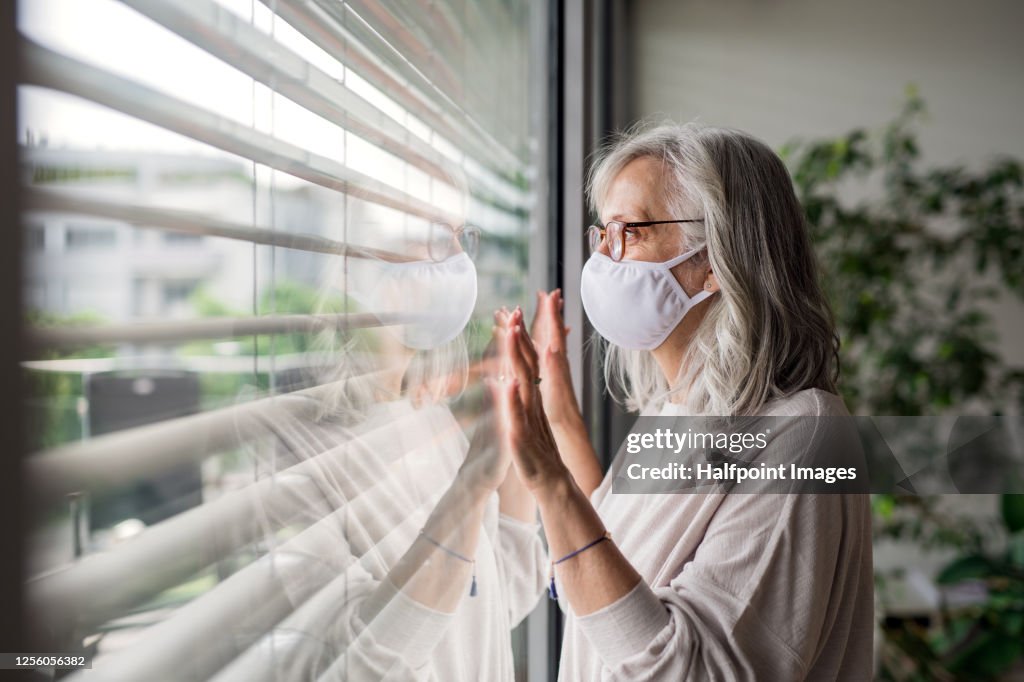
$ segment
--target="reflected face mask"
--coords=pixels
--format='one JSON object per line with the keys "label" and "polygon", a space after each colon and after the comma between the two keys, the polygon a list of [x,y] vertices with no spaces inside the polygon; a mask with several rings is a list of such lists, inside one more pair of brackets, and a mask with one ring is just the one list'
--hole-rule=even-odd
{"label": "reflected face mask", "polygon": [[711,295],[711,291],[703,291],[692,297],[688,296],[670,270],[698,253],[700,249],[687,252],[665,262],[654,262],[627,260],[616,262],[603,253],[595,252],[585,264],[581,279],[581,295],[584,309],[595,329],[611,343],[629,350],[653,350],[660,346],[694,306]]}
{"label": "reflected face mask", "polygon": [[411,320],[401,325],[384,328],[396,334],[405,346],[419,350],[435,349],[455,339],[462,331],[472,316],[477,298],[477,275],[474,264],[467,254],[460,253],[438,262],[432,260],[398,263],[379,261],[368,261],[368,274],[362,285],[349,292],[368,311],[375,314],[390,313],[409,316]]}

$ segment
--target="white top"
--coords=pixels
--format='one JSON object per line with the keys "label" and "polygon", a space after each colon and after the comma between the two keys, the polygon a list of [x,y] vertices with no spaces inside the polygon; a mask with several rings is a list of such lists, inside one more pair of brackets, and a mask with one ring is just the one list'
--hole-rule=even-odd
{"label": "white top", "polygon": [[[469,584],[454,613],[436,612],[395,589],[386,576],[414,541],[466,456],[468,444],[461,428],[446,406],[413,407],[408,400],[375,404],[366,420],[355,429],[312,421],[267,424],[280,487],[290,483],[280,472],[296,461],[304,466],[296,486],[295,504],[266,505],[262,511],[272,529],[285,522],[299,533],[271,551],[272,572],[290,602],[291,612],[236,663],[237,674],[221,676],[225,679],[263,679],[382,680],[464,682],[515,680],[510,632],[537,604],[545,586],[548,565],[538,523],[526,523],[499,513],[496,493],[487,502],[475,557],[478,595],[469,597]],[[379,587],[392,596],[388,604],[370,623],[362,619],[359,606]]]}
{"label": "white top", "polygon": [[[611,491],[611,475],[607,475],[590,498],[618,546],[644,579],[635,589],[614,603],[581,619],[568,612],[559,679],[576,682],[607,680],[822,680],[860,681],[872,678],[873,588],[870,506],[867,495],[825,494],[616,494]],[[812,388],[768,403],[760,413],[767,416],[838,416],[849,415],[840,397]],[[773,436],[767,449],[808,441],[816,420],[794,420],[788,437]],[[686,416],[678,405],[663,406],[661,416]]]}

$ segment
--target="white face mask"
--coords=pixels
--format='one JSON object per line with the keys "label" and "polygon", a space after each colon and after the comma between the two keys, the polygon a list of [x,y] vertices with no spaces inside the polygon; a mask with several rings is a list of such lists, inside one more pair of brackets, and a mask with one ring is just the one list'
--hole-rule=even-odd
{"label": "white face mask", "polygon": [[411,316],[414,321],[398,326],[384,327],[395,334],[405,346],[419,350],[431,350],[450,342],[460,334],[473,314],[477,296],[477,276],[474,264],[466,253],[459,253],[440,262],[424,261],[397,263],[382,261],[363,261],[369,266],[365,277],[356,277],[362,282],[348,291],[369,313],[394,313]]}
{"label": "white face mask", "polygon": [[593,253],[583,269],[581,280],[581,295],[584,308],[595,329],[611,343],[629,350],[652,350],[659,347],[695,305],[713,294],[705,290],[692,297],[688,296],[670,270],[700,252],[694,249],[666,262],[653,262],[630,260],[616,262],[606,255],[598,252]]}

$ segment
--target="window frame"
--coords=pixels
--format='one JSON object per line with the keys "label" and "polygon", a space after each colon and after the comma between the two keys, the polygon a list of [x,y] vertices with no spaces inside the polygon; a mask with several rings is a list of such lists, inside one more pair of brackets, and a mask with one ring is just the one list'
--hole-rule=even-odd
{"label": "window frame", "polygon": [[[0,459],[0,534],[6,545],[0,565],[0,600],[6,607],[0,610],[0,643],[5,651],[15,652],[27,650],[27,637],[24,631],[24,555],[26,540],[25,506],[26,497],[22,483],[22,461],[25,456],[25,422],[20,359],[23,355],[22,334],[9,332],[0,338],[0,350],[4,359],[0,377],[5,388],[0,397],[0,426],[4,434],[5,454]],[[0,13],[0,89],[7,94],[0,101],[0,129],[7,131],[0,142],[0,185],[7,187],[7,200],[0,204],[0,221],[9,228],[3,231],[3,265],[0,269],[0,312],[8,330],[20,330],[23,323],[22,298],[22,239],[20,201],[20,178],[16,135],[17,115],[16,92],[19,61],[16,21],[17,3],[3,3]]]}

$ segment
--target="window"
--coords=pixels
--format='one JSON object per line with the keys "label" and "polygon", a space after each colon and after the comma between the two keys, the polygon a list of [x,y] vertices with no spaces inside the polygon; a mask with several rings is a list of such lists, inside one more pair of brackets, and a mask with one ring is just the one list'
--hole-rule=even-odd
{"label": "window", "polygon": [[116,232],[109,228],[68,224],[65,229],[65,247],[68,251],[113,249],[116,245]]}
{"label": "window", "polygon": [[170,304],[186,301],[191,293],[195,290],[196,284],[192,282],[187,281],[183,282],[167,282],[164,286],[164,301]]}
{"label": "window", "polygon": [[42,224],[30,224],[25,225],[26,236],[25,247],[28,251],[42,252],[46,246],[46,227]]}
{"label": "window", "polygon": [[202,235],[197,235],[180,233],[168,232],[163,235],[164,242],[170,247],[189,247],[198,246],[202,239]]}
{"label": "window", "polygon": [[[347,659],[352,633],[339,633],[333,649],[316,637],[318,624],[362,585],[311,559],[344,542],[362,577],[382,582],[445,488],[484,414],[480,367],[494,307],[527,302],[547,273],[544,112],[548,8],[532,0],[397,2],[389,0],[22,0],[18,16],[25,70],[17,99],[29,247],[25,273],[33,354],[22,366],[32,389],[29,476],[44,519],[32,531],[30,614],[51,637],[40,650],[87,649],[97,654],[93,668],[134,679],[165,679],[171,670],[188,679],[292,678],[358,664]],[[453,235],[466,225],[481,230],[468,270]],[[44,249],[43,223],[64,226],[64,249]],[[386,456],[386,480],[363,480],[367,458]],[[525,646],[515,645],[517,679],[527,677]],[[429,247],[438,240],[453,252],[440,260]]]}

